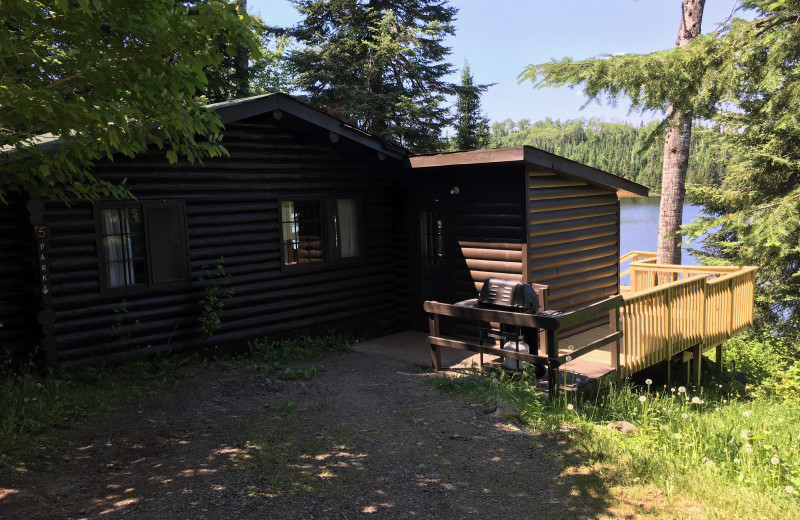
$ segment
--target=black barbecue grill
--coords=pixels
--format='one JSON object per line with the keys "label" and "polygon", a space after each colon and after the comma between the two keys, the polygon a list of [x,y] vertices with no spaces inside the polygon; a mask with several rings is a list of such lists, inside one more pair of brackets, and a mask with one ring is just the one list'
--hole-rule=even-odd
{"label": "black barbecue grill", "polygon": [[[484,283],[476,303],[473,299],[475,306],[481,308],[533,314],[537,313],[539,309],[539,298],[532,286],[517,280],[490,278]],[[500,347],[509,342],[515,343],[519,352],[519,346],[524,340],[529,344],[530,352],[534,353],[538,352],[539,344],[539,335],[537,330],[511,325],[500,324],[500,328],[493,328],[491,323],[484,322],[479,325],[480,344],[488,340],[492,343],[499,342]],[[535,366],[537,376],[544,375],[544,366]],[[520,364],[517,360],[516,369],[520,370]],[[481,354],[481,364],[483,364],[483,358]]]}
{"label": "black barbecue grill", "polygon": [[490,278],[483,284],[477,303],[477,307],[516,312],[536,313],[539,308],[539,300],[537,294],[531,286],[520,281],[496,278]]}

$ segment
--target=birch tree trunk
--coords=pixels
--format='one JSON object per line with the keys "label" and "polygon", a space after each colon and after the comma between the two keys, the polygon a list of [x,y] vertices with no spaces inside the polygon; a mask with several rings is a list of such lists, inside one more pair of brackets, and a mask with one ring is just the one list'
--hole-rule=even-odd
{"label": "birch tree trunk", "polygon": [[[681,264],[681,250],[679,244],[682,238],[678,233],[682,220],[682,213],[685,195],[685,182],[688,165],[692,122],[692,112],[676,110],[670,107],[668,114],[669,124],[665,141],[662,177],[662,185],[657,252],[657,263],[662,264]],[[676,46],[684,46],[701,33],[702,18],[705,0],[683,0],[681,10],[681,19]]]}

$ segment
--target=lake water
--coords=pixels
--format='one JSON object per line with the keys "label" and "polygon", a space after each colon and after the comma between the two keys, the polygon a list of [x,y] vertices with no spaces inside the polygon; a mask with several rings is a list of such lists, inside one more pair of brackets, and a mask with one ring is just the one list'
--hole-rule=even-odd
{"label": "lake water", "polygon": [[[643,198],[637,197],[620,199],[621,223],[621,238],[620,251],[622,255],[634,250],[656,252],[657,246],[658,225],[660,206],[660,196]],[[683,211],[683,223],[688,224],[701,214],[701,206],[685,203]],[[686,265],[697,264],[697,260],[686,252],[687,247],[699,248],[700,244],[682,246],[682,264]]]}

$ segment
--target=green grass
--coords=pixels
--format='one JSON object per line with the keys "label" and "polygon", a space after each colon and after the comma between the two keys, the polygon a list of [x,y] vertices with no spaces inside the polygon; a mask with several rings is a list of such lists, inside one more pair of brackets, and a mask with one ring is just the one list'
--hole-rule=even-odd
{"label": "green grass", "polygon": [[[5,365],[0,381],[0,461],[11,451],[24,452],[45,444],[61,430],[89,417],[111,412],[122,404],[138,397],[163,391],[200,372],[220,372],[242,364],[256,375],[269,376],[291,361],[310,359],[335,351],[347,351],[353,338],[331,335],[319,337],[304,336],[277,342],[254,340],[246,354],[234,357],[226,356],[209,359],[196,355],[177,354],[135,361],[113,366],[98,366],[69,370],[56,374],[41,374],[31,366],[11,368]],[[312,367],[305,369],[288,369],[278,374],[277,378],[307,380],[316,376],[323,368]]]}
{"label": "green grass", "polygon": [[[730,348],[749,352],[748,364],[754,369],[747,375],[752,384],[746,394],[741,385],[728,375],[715,381],[709,373],[704,376],[705,386],[699,390],[681,387],[655,388],[643,381],[636,385],[630,381],[615,387],[605,385],[593,395],[579,399],[569,396],[550,401],[531,388],[530,379],[495,373],[483,381],[473,378],[464,383],[448,378],[437,378],[437,384],[444,390],[467,394],[470,398],[490,404],[499,398],[518,406],[524,423],[540,433],[568,437],[571,445],[579,447],[589,468],[615,474],[614,480],[634,485],[657,485],[668,498],[699,503],[708,518],[800,518],[800,393],[791,391],[797,370],[789,357],[781,357],[780,368],[765,369],[766,359],[775,359],[776,350],[768,345],[758,349],[759,338],[739,339],[740,344]],[[616,421],[627,421],[638,427],[638,433],[625,435],[607,426]]]}

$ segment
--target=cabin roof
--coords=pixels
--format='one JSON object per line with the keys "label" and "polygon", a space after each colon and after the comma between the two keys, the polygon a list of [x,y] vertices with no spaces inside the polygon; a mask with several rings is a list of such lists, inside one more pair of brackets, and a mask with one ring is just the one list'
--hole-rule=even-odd
{"label": "cabin roof", "polygon": [[403,160],[410,154],[408,150],[394,143],[368,133],[335,117],[325,113],[288,95],[280,93],[269,94],[208,105],[206,106],[215,111],[225,125],[226,124],[268,113],[278,120],[288,115],[297,120],[305,122],[329,131],[333,140],[343,137],[393,158]]}
{"label": "cabin roof", "polygon": [[415,169],[448,167],[457,166],[478,166],[492,164],[521,164],[551,171],[567,177],[581,180],[593,185],[614,189],[619,197],[645,197],[649,195],[649,188],[637,183],[609,173],[530,146],[516,147],[455,152],[413,156],[409,158],[411,167]]}

